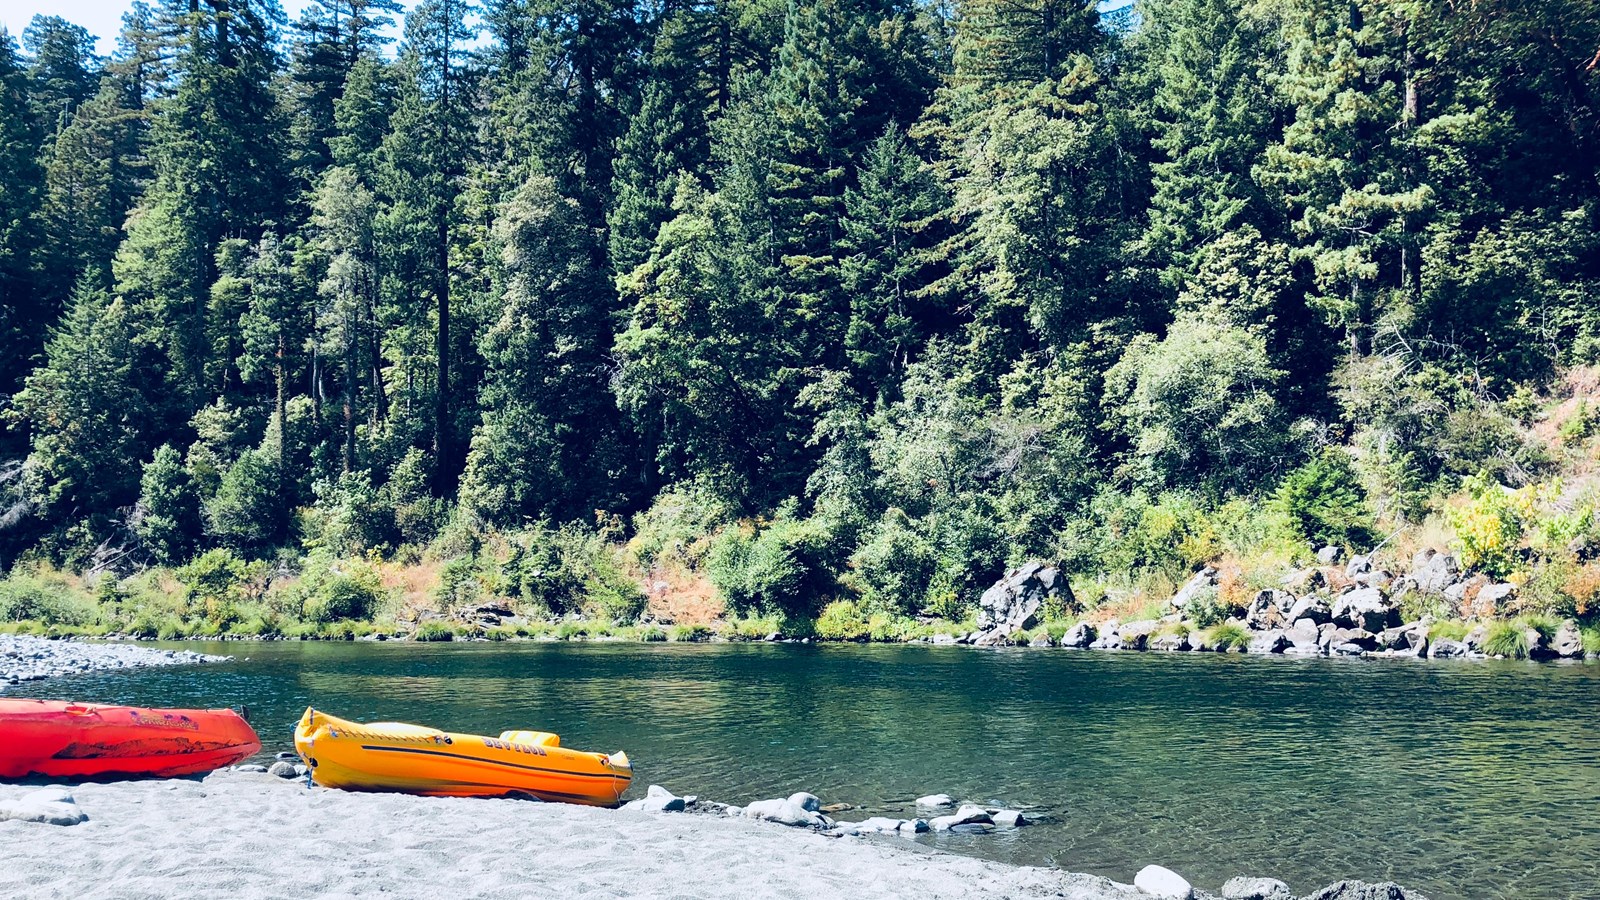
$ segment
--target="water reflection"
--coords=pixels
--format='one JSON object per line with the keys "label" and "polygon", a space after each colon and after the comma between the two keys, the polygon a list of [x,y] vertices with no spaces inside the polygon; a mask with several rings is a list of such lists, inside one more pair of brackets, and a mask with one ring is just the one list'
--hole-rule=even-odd
{"label": "water reflection", "polygon": [[1166,863],[1212,889],[1235,873],[1273,874],[1303,892],[1341,877],[1395,878],[1436,898],[1593,899],[1600,880],[1600,734],[1594,718],[1600,667],[1489,663],[1414,663],[896,647],[725,645],[459,645],[265,644],[220,646],[247,659],[213,667],[111,673],[25,686],[14,693],[153,705],[251,705],[267,753],[289,747],[292,724],[309,702],[351,719],[408,721],[481,734],[522,727],[558,731],[570,747],[628,751],[638,767],[637,790],[651,782],[736,803],[805,789],[876,812],[905,815],[910,798],[933,791],[1031,808],[1046,824],[1003,836],[928,839],[950,849],[1024,863],[1052,863],[1126,879],[1147,861]]}

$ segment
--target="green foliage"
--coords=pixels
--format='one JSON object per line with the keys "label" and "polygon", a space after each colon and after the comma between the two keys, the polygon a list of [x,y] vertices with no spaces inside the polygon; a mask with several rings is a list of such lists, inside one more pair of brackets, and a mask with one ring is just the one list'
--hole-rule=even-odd
{"label": "green foliage", "polygon": [[447,623],[439,621],[425,621],[418,625],[412,635],[413,640],[423,642],[449,642],[455,640],[456,634],[455,628]]}
{"label": "green foliage", "polygon": [[302,575],[299,589],[301,594],[301,613],[305,621],[319,624],[339,621],[369,619],[386,604],[387,595],[376,567],[359,560],[334,560],[319,555],[311,557]]}
{"label": "green foliage", "polygon": [[[617,549],[603,536],[571,525],[555,528],[540,524],[513,536],[509,558],[499,567],[500,592],[545,613],[581,612],[592,617],[627,623],[634,622],[645,609],[646,599],[636,583],[624,573]],[[467,565],[455,560],[446,566],[446,579],[454,579],[450,567]]]}
{"label": "green foliage", "polygon": [[1244,651],[1248,646],[1250,641],[1250,633],[1242,626],[1235,623],[1224,623],[1212,627],[1207,633],[1207,640],[1214,649],[1220,652]]}
{"label": "green foliage", "polygon": [[860,641],[868,639],[871,635],[872,629],[868,611],[855,601],[845,600],[837,600],[827,605],[818,616],[816,620],[816,632],[819,637],[827,640],[848,641]]}
{"label": "green foliage", "polygon": [[825,523],[815,519],[803,520],[794,518],[792,512],[781,510],[777,518],[764,525],[727,528],[718,536],[708,555],[707,574],[735,611],[803,615],[812,613],[836,591],[831,555],[831,535]]}
{"label": "green foliage", "polygon": [[259,594],[258,585],[265,580],[265,565],[247,563],[226,549],[218,548],[206,552],[175,571],[174,575],[184,587],[186,608],[189,612],[203,616],[205,621],[212,624],[225,624],[238,618],[239,607]]}
{"label": "green foliage", "polygon": [[282,499],[282,473],[273,454],[258,449],[243,453],[225,473],[215,495],[206,502],[205,511],[209,532],[234,549],[246,553],[262,553],[284,537],[287,529],[286,511]]}
{"label": "green foliage", "polygon": [[1483,652],[1490,656],[1502,656],[1515,659],[1525,658],[1530,650],[1524,626],[1513,622],[1493,622],[1489,627],[1482,646]]}
{"label": "green foliage", "polygon": [[674,624],[670,630],[669,639],[674,642],[702,642],[708,640],[712,633],[708,626],[701,624]]}
{"label": "green foliage", "polygon": [[45,625],[84,626],[98,621],[100,613],[92,599],[75,589],[63,578],[49,570],[27,570],[17,569],[0,581],[0,622],[33,622]]}
{"label": "green foliage", "polygon": [[1280,485],[1274,499],[1298,536],[1316,546],[1329,544],[1362,548],[1372,543],[1372,524],[1357,475],[1343,451],[1330,448],[1287,475]]}
{"label": "green foliage", "polygon": [[1435,622],[1429,627],[1428,636],[1430,640],[1445,640],[1462,641],[1473,627],[1467,622],[1459,620],[1442,619]]}

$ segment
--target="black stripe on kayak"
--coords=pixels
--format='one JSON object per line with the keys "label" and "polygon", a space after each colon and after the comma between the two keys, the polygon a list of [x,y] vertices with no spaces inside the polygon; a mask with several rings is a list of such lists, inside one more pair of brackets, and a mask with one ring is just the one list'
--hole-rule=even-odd
{"label": "black stripe on kayak", "polygon": [[600,773],[585,773],[534,766],[446,752],[420,748],[396,747],[363,744],[361,748],[365,750],[410,753],[438,756],[534,771],[577,777],[606,778],[632,781],[630,776]]}

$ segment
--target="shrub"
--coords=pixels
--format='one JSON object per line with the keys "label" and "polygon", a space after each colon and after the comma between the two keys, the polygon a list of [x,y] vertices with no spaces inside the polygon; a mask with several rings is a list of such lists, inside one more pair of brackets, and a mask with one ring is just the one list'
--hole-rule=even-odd
{"label": "shrub", "polygon": [[150,556],[159,564],[172,565],[188,557],[202,532],[202,524],[199,499],[193,477],[183,465],[179,453],[170,445],[163,445],[144,467],[139,500],[133,518],[133,529]]}
{"label": "shrub", "polygon": [[725,529],[714,542],[708,558],[708,577],[737,612],[808,614],[836,590],[829,554],[830,533],[820,521],[792,518],[792,508],[781,510],[776,518],[764,527]]}
{"label": "shrub", "polygon": [[827,640],[854,641],[864,640],[869,637],[871,629],[867,614],[855,600],[837,600],[827,605],[816,619],[816,628],[818,636]]}
{"label": "shrub", "polygon": [[641,569],[647,570],[674,560],[690,569],[698,569],[710,547],[710,537],[718,526],[732,518],[730,510],[713,492],[693,482],[671,486],[657,495],[650,508],[637,514],[633,520],[634,536],[627,544],[627,552]]}
{"label": "shrub", "polygon": [[1581,634],[1581,643],[1586,656],[1591,658],[1600,657],[1600,626],[1595,626],[1582,629]]}
{"label": "shrub", "polygon": [[639,633],[639,640],[646,642],[664,642],[668,640],[668,636],[666,631],[658,626],[654,625],[649,625],[643,627]]}
{"label": "shrub", "polygon": [[602,618],[624,623],[636,621],[646,606],[646,596],[623,570],[616,551],[602,535],[571,525],[556,528],[540,523],[513,538],[510,556],[499,570],[502,592],[527,604],[557,614],[580,611],[593,618]]}
{"label": "shrub", "polygon": [[[938,560],[934,548],[909,517],[899,509],[890,509],[869,532],[864,542],[851,557],[854,579],[860,588],[864,601],[875,608],[915,613],[924,607],[933,584]],[[942,584],[937,592],[942,597],[956,593]]]}
{"label": "shrub", "polygon": [[589,627],[587,623],[573,620],[568,620],[560,623],[556,628],[555,637],[559,640],[565,641],[583,638],[589,634]]}
{"label": "shrub", "polygon": [[1488,655],[1521,659],[1527,656],[1529,649],[1527,638],[1522,627],[1510,622],[1496,622],[1490,626],[1483,645],[1483,651]]}
{"label": "shrub", "polygon": [[369,565],[350,563],[343,568],[331,570],[326,578],[319,581],[304,601],[303,614],[306,620],[321,623],[337,621],[366,619],[377,610],[385,598],[385,593],[375,569]]}
{"label": "shrub", "polygon": [[455,640],[456,634],[454,627],[447,623],[435,620],[420,623],[413,634],[413,640],[424,642],[448,642]]}
{"label": "shrub", "polygon": [[1429,628],[1428,635],[1430,640],[1445,640],[1462,641],[1472,628],[1467,622],[1460,620],[1444,619],[1433,623]]}
{"label": "shrub", "polygon": [[1516,552],[1523,535],[1523,510],[1515,493],[1506,489],[1485,472],[1467,481],[1466,486],[1469,497],[1466,502],[1448,509],[1447,518],[1456,535],[1462,564],[1469,568],[1479,569],[1497,578],[1507,578],[1517,562]]}
{"label": "shrub", "polygon": [[1223,624],[1244,611],[1239,606],[1224,599],[1222,592],[1215,587],[1206,587],[1197,592],[1190,600],[1184,611],[1197,627],[1204,629]]}
{"label": "shrub", "polygon": [[265,563],[248,563],[224,548],[214,548],[174,571],[174,576],[185,589],[185,603],[188,611],[201,613],[210,624],[231,623],[236,619],[238,607],[257,596],[259,586],[266,578]]}
{"label": "shrub", "polygon": [[99,614],[98,607],[91,598],[76,590],[63,578],[47,571],[17,571],[0,581],[0,621],[34,621],[47,625],[82,626],[97,621]]}
{"label": "shrub", "polygon": [[1208,633],[1208,642],[1218,651],[1225,652],[1235,649],[1244,649],[1248,647],[1250,640],[1249,632],[1240,625],[1232,623],[1225,623],[1213,627]]}

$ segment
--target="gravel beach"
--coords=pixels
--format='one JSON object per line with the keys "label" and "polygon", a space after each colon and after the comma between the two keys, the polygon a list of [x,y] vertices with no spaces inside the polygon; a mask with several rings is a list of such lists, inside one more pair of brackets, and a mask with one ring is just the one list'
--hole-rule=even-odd
{"label": "gravel beach", "polygon": [[99,670],[154,666],[185,665],[221,661],[230,658],[192,652],[125,645],[48,639],[23,635],[0,635],[0,693],[8,685],[63,675],[78,674]]}

